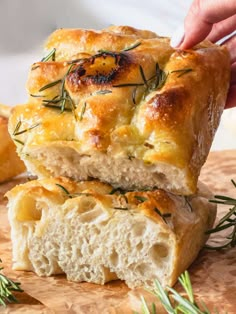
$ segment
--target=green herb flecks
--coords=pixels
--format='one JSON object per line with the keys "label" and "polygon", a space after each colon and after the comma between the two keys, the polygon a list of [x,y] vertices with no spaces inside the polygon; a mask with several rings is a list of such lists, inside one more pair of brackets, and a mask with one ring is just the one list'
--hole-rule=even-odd
{"label": "green herb flecks", "polygon": [[[6,276],[2,274],[3,267],[0,267],[0,305],[6,306],[8,302],[9,303],[18,303],[18,301],[14,295],[12,293],[13,291],[22,292],[24,291],[20,288],[21,283],[13,281]],[[0,258],[0,263],[2,263],[2,262]]]}
{"label": "green herb flecks", "polygon": [[55,185],[59,187],[64,193],[68,198],[74,198],[80,196],[92,196],[92,194],[90,193],[83,193],[85,192],[77,193],[79,192],[75,193],[70,193],[65,187],[60,184],[56,183]]}
{"label": "green herb flecks", "polygon": [[124,51],[129,51],[134,49],[141,45],[141,42],[138,42],[122,50],[122,51],[126,52]]}
{"label": "green herb flecks", "polygon": [[144,71],[141,65],[139,65],[139,68],[140,74],[142,78],[143,82],[147,89],[148,88],[149,89],[148,81],[145,76]]}
{"label": "green herb flecks", "polygon": [[42,98],[46,96],[40,95],[30,94],[31,97],[36,98]]}
{"label": "green herb flecks", "polygon": [[[222,217],[217,225],[213,228],[207,231],[206,234],[212,234],[217,233],[223,230],[229,229],[230,233],[226,236],[226,242],[219,245],[215,246],[206,245],[205,248],[211,250],[218,250],[235,247],[236,245],[236,199],[230,197],[219,195],[215,195],[213,200],[210,200],[210,202],[219,204],[232,206],[226,214]],[[236,183],[234,180],[230,180],[235,188],[236,188]]]}
{"label": "green herb flecks", "polygon": [[33,66],[31,69],[32,71],[40,67],[40,65],[35,65],[37,66]]}
{"label": "green herb flecks", "polygon": [[186,204],[187,204],[190,210],[190,212],[193,212],[193,209],[191,204],[190,201],[189,201],[187,196],[184,196]]}
{"label": "green herb flecks", "polygon": [[161,89],[165,83],[168,77],[168,73],[167,73],[160,69],[158,63],[156,63],[155,68],[155,73],[151,78],[147,79],[142,66],[140,64],[139,67],[139,71],[143,82],[133,83],[125,83],[117,84],[113,85],[114,88],[125,87],[134,87],[131,97],[134,105],[135,103],[136,105],[136,97],[137,91],[139,87],[143,87],[144,89],[143,97],[145,100],[145,98],[149,92],[156,90]]}
{"label": "green herb flecks", "polygon": [[93,94],[100,95],[104,95],[112,93],[112,91],[110,90],[101,90],[97,91]]}
{"label": "green herb flecks", "polygon": [[114,188],[108,193],[111,195],[116,193],[119,192],[119,194],[125,194],[126,192],[120,188]]}
{"label": "green herb flecks", "polygon": [[128,210],[128,208],[126,207],[114,207],[114,209],[119,210]]}
{"label": "green herb flecks", "polygon": [[17,124],[13,133],[13,136],[17,136],[27,132],[39,126],[40,124],[41,123],[37,123],[27,128],[20,131],[20,130],[22,123],[20,119]]}
{"label": "green herb flecks", "polygon": [[13,138],[13,142],[14,141],[18,143],[23,146],[24,146],[24,142],[19,140],[15,138]]}
{"label": "green herb flecks", "polygon": [[83,107],[82,107],[79,119],[79,121],[82,121],[83,119],[83,117],[85,113],[87,105],[86,101],[83,105]]}
{"label": "green herb flecks", "polygon": [[15,128],[13,132],[13,135],[17,135],[16,134],[20,128],[22,123],[20,119],[17,123]]}
{"label": "green herb flecks", "polygon": [[50,53],[49,51],[49,54],[43,58],[42,58],[41,62],[46,62],[50,60],[51,58],[51,61],[55,61],[56,51],[56,50],[54,47]]}
{"label": "green herb flecks", "polygon": [[[211,314],[205,303],[201,301],[201,306],[196,302],[189,274],[186,270],[178,279],[181,285],[184,290],[184,292],[187,296],[183,296],[173,288],[167,286],[165,290],[157,279],[154,282],[154,290],[147,290],[151,293],[160,301],[162,306],[168,314]],[[156,307],[154,303],[151,304],[151,311],[144,297],[141,297],[142,307],[142,314],[157,314]]]}
{"label": "green herb flecks", "polygon": [[170,73],[177,73],[178,75],[177,76],[178,78],[188,73],[193,71],[194,70],[190,68],[187,68],[183,69],[179,69],[171,71]]}
{"label": "green herb flecks", "polygon": [[[67,77],[71,71],[74,64],[70,64],[63,78],[50,83],[46,85],[39,89],[39,93],[54,86],[61,84],[60,89],[60,94],[55,96],[53,99],[46,99],[42,101],[42,105],[49,108],[56,109],[60,109],[61,113],[65,111],[73,111],[76,119],[75,110],[76,107],[73,101],[69,95],[69,94],[65,88],[65,82]],[[69,102],[69,107],[65,105]]]}
{"label": "green herb flecks", "polygon": [[169,75],[169,73],[162,70],[160,70],[159,75],[159,80],[157,85],[155,89],[161,89],[165,84]]}
{"label": "green herb flecks", "polygon": [[54,86],[62,82],[62,79],[61,79],[54,81],[48,84],[47,84],[39,89],[39,92],[41,92]]}
{"label": "green herb flecks", "polygon": [[141,196],[137,195],[133,196],[140,202],[142,203],[148,200],[148,198]]}
{"label": "green herb flecks", "polygon": [[73,198],[72,197],[69,191],[63,186],[57,183],[56,182],[56,186],[58,186],[69,198]]}
{"label": "green herb flecks", "polygon": [[165,219],[171,217],[171,213],[166,213],[162,214],[159,209],[155,207],[154,210],[163,220],[167,225],[167,220]]}

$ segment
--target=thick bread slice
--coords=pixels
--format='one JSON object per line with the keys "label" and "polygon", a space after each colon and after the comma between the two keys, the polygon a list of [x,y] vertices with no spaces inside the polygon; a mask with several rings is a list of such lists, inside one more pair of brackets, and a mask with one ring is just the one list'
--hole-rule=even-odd
{"label": "thick bread slice", "polygon": [[91,181],[76,183],[65,178],[32,181],[14,188],[6,194],[9,199],[9,217],[13,247],[13,269],[34,271],[41,276],[49,276],[55,274],[65,273],[68,279],[81,282],[86,281],[101,284],[118,278],[124,280],[129,287],[146,286],[151,286],[154,278],[158,278],[163,285],[172,285],[176,282],[177,278],[194,260],[207,238],[205,231],[212,226],[215,218],[216,208],[214,204],[207,202],[211,194],[205,186],[201,185],[196,195],[189,197],[177,196],[162,190],[125,192],[112,190],[111,186],[97,181]]}
{"label": "thick bread slice", "polygon": [[0,104],[0,183],[1,183],[25,171],[25,167],[23,162],[21,161],[16,152],[16,147],[8,132],[8,118],[10,114],[12,108],[7,106],[3,105]]}
{"label": "thick bread slice", "polygon": [[25,144],[17,144],[18,152],[30,171],[41,178],[48,177],[64,176],[77,180],[86,180],[92,177],[124,189],[137,189],[158,187],[183,195],[195,193],[200,170],[207,156],[224,107],[229,84],[230,68],[230,59],[226,47],[204,42],[192,50],[183,51],[171,49],[168,38],[160,37],[151,32],[121,26],[99,31],[76,29],[59,29],[51,35],[46,45],[47,49],[55,48],[55,61],[41,62],[33,65],[30,72],[27,86],[30,97],[28,103],[16,108],[11,119],[10,131],[11,135],[21,119],[21,130],[27,130],[16,137]]}

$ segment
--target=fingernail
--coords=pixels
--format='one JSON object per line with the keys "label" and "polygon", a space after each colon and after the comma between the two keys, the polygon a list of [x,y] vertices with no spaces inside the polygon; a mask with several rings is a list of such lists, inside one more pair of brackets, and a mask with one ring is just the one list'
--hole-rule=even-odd
{"label": "fingernail", "polygon": [[180,25],[182,26],[179,26],[173,34],[172,33],[170,44],[173,48],[177,47],[183,42],[185,34],[184,25]]}

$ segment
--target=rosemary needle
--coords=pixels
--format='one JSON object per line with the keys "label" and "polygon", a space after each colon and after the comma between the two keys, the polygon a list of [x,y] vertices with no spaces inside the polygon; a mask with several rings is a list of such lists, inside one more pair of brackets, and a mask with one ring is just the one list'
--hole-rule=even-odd
{"label": "rosemary needle", "polygon": [[[1,272],[3,269],[3,267],[0,267],[0,305],[6,306],[8,302],[9,303],[17,303],[18,301],[14,295],[13,296],[12,291],[23,292],[23,291],[20,287],[21,284],[19,282],[15,282],[10,279],[1,273]],[[0,263],[2,263],[1,259],[0,258]]]}
{"label": "rosemary needle", "polygon": [[51,58],[53,62],[54,60],[55,62],[55,58],[56,50],[55,48],[50,52],[49,53],[49,54],[43,58],[42,58],[41,62],[46,62],[50,60]]}
{"label": "rosemary needle", "polygon": [[[154,282],[154,290],[147,290],[151,293],[161,302],[161,304],[167,313],[172,314],[181,314],[179,313],[188,314],[210,314],[210,312],[206,305],[202,302],[201,308],[196,301],[194,295],[189,273],[186,270],[178,279],[187,296],[184,297],[174,289],[167,286],[165,290],[157,279]],[[149,310],[149,307],[145,299],[141,296],[142,308],[142,314],[157,314],[156,307],[153,302],[151,306],[151,310]]]}
{"label": "rosemary needle", "polygon": [[159,209],[155,207],[154,210],[164,221],[167,225],[166,217],[167,218],[171,217],[171,213],[166,213],[162,214]]}
{"label": "rosemary needle", "polygon": [[13,133],[14,136],[16,136],[27,132],[39,126],[41,124],[39,123],[35,124],[31,126],[30,127],[23,130],[19,131],[20,125],[21,127],[21,121],[19,121]]}
{"label": "rosemary needle", "polygon": [[83,119],[84,114],[86,110],[87,103],[85,102],[81,110],[80,117],[79,116],[79,121],[82,121]]}
{"label": "rosemary needle", "polygon": [[134,197],[140,202],[142,203],[148,200],[146,197],[138,196],[140,195],[135,195]]}
{"label": "rosemary needle", "polygon": [[193,71],[193,69],[189,68],[185,68],[187,69],[179,69],[171,71],[170,73],[179,73],[177,76],[178,78],[188,73]]}
{"label": "rosemary needle", "polygon": [[141,42],[138,42],[122,50],[125,52],[125,51],[129,51],[132,50],[141,45]]}
{"label": "rosemary needle", "polygon": [[61,185],[56,183],[55,185],[59,187],[69,198],[72,198],[80,196],[92,196],[92,194],[90,193],[86,193],[82,192],[78,193],[73,193],[71,194],[65,187]]}
{"label": "rosemary needle", "polygon": [[[219,204],[232,206],[226,214],[222,217],[217,225],[213,228],[207,231],[206,234],[212,234],[217,233],[223,230],[229,229],[230,233],[226,236],[227,241],[215,246],[207,245],[205,247],[206,249],[211,250],[219,250],[234,247],[236,246],[236,199],[227,196],[221,195],[215,195],[213,200],[210,200],[210,202]],[[236,188],[236,184],[234,180],[232,179],[231,181],[234,187]]]}
{"label": "rosemary needle", "polygon": [[61,79],[54,81],[40,88],[39,91],[40,92],[50,88],[62,82],[62,79]]}

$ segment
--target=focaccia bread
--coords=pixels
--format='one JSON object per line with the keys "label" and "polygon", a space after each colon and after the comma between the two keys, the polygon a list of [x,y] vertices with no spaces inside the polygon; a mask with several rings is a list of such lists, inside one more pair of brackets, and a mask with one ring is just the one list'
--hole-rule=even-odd
{"label": "focaccia bread", "polygon": [[90,181],[77,183],[66,178],[56,178],[33,181],[17,186],[7,193],[9,201],[9,217],[13,247],[13,269],[18,270],[24,270],[33,271],[42,276],[65,273],[68,279],[80,282],[84,281],[102,284],[115,279],[123,279],[130,288],[141,286],[151,286],[155,278],[159,279],[162,285],[172,285],[176,282],[177,278],[194,260],[207,239],[205,231],[212,227],[216,212],[216,205],[207,201],[212,195],[204,185],[200,185],[197,194],[190,197],[177,196],[162,190],[126,192],[119,190],[115,190],[109,185],[96,181]]}
{"label": "focaccia bread", "polygon": [[21,161],[17,155],[16,151],[16,147],[11,138],[8,132],[8,117],[10,116],[11,108],[7,106],[3,105],[0,104],[0,183],[1,183],[25,171],[25,167],[23,162]]}
{"label": "focaccia bread", "polygon": [[218,46],[206,41],[191,50],[182,51],[171,49],[168,38],[160,37],[151,32],[122,27],[113,27],[100,31],[77,29],[59,29],[50,36],[45,49],[52,50],[50,55],[32,66],[27,84],[28,92],[30,96],[27,104],[19,106],[14,110],[10,125],[11,135],[20,123],[22,132],[17,138],[25,144],[17,144],[20,157],[24,160],[29,170],[41,178],[46,177],[64,176],[77,180],[86,180],[91,177],[125,189],[135,189],[159,187],[180,194],[186,195],[195,193],[200,170],[207,156],[224,107],[229,84],[230,68],[229,55],[225,46]]}

